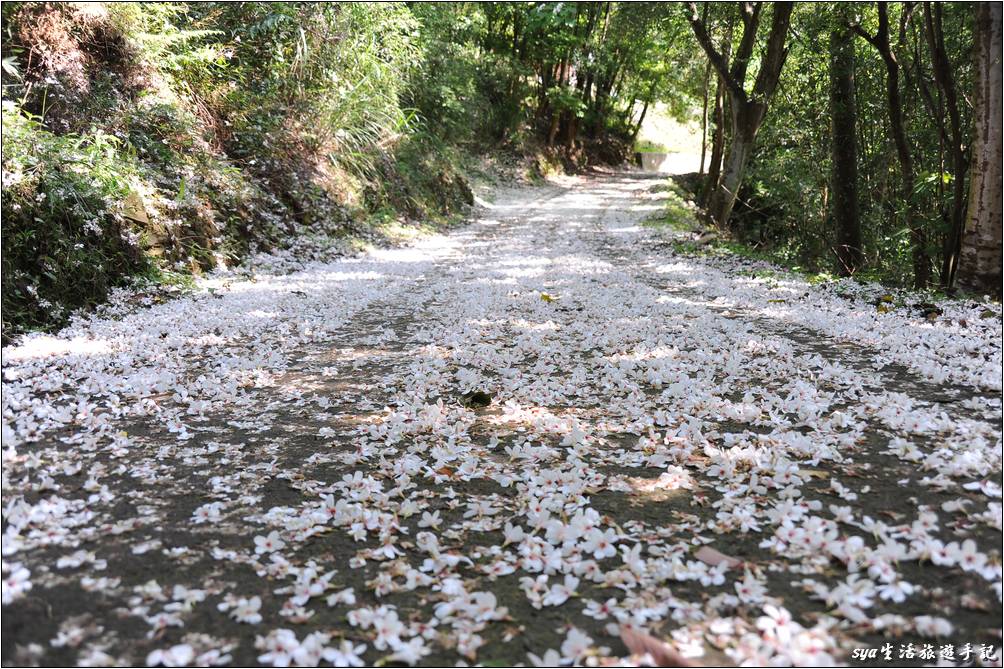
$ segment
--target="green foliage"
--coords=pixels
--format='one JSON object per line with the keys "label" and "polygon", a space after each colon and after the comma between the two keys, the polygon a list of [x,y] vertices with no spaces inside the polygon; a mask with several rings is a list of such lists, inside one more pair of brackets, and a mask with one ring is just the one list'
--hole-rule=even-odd
{"label": "green foliage", "polygon": [[479,145],[500,140],[521,141],[534,137],[572,154],[583,148],[593,152],[589,158],[616,161],[624,157],[636,128],[641,101],[663,100],[680,119],[692,116],[699,68],[694,43],[680,39],[681,18],[657,3],[418,3],[411,9],[421,24],[419,39],[425,58],[410,93],[414,105],[433,133]]}
{"label": "green foliage", "polygon": [[70,134],[58,136],[44,129],[39,118],[26,114],[10,101],[3,101],[3,147],[2,228],[4,251],[2,258],[3,338],[5,342],[18,328],[43,326],[64,321],[70,309],[91,305],[104,298],[110,288],[149,266],[141,250],[137,227],[126,218],[125,203],[138,182],[140,169],[120,139],[98,132],[85,137]]}
{"label": "green foliage", "polygon": [[220,34],[217,30],[180,29],[179,22],[184,22],[188,7],[183,3],[159,2],[117,2],[104,5],[108,15],[109,26],[119,35],[126,36],[135,52],[136,59],[164,73],[176,73],[200,67],[219,66],[223,64],[223,55],[217,47],[208,41]]}
{"label": "green foliage", "polygon": [[635,152],[650,153],[666,153],[668,149],[664,144],[659,143],[648,140],[637,141],[634,147]]}
{"label": "green foliage", "polygon": [[313,156],[321,152],[350,171],[365,172],[373,169],[373,159],[381,145],[408,131],[413,116],[400,106],[400,99],[409,71],[419,56],[412,39],[416,26],[408,11],[400,5],[367,5],[348,3],[211,3],[191,8],[204,14],[195,22],[227,27],[223,32],[230,57],[226,68],[215,69],[208,80],[199,82],[198,94],[215,102],[216,112],[228,122],[231,156],[242,158],[269,153],[271,159],[282,161],[293,143]]}
{"label": "green foliage", "polygon": [[[757,140],[757,149],[732,217],[738,240],[769,252],[770,259],[814,271],[835,270],[834,229],[830,207],[830,123],[828,108],[829,63],[825,46],[831,25],[844,15],[824,5],[800,4],[793,13],[789,51],[779,87]],[[855,83],[857,104],[859,197],[865,261],[862,276],[901,286],[912,282],[911,245],[904,217],[905,204],[899,191],[900,172],[890,130],[885,67],[877,50],[859,37],[855,50]],[[907,132],[917,175],[911,203],[927,234],[933,269],[939,268],[951,202],[951,161],[938,127],[948,122],[935,89],[920,7],[914,7],[901,36],[893,35],[893,45],[902,67],[900,86],[905,105]],[[944,5],[946,43],[959,92],[967,95],[972,83],[969,51],[971,41],[970,9],[963,5]],[[855,3],[849,11],[867,32],[874,33],[878,16],[872,3]],[[901,3],[890,3],[890,24],[899,27],[904,9]],[[967,129],[971,122],[971,109],[962,105],[962,120]]]}

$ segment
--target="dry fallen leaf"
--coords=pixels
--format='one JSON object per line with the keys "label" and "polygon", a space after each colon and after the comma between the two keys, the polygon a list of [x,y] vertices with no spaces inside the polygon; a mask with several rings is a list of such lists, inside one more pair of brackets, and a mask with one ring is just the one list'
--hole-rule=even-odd
{"label": "dry fallen leaf", "polygon": [[730,567],[736,567],[742,564],[741,560],[724,554],[717,550],[708,546],[703,546],[695,553],[695,558],[711,566],[716,566],[724,562]]}
{"label": "dry fallen leaf", "polygon": [[621,640],[632,655],[639,656],[649,655],[656,666],[661,667],[686,667],[697,666],[684,657],[669,644],[646,633],[632,630],[621,625],[620,630]]}

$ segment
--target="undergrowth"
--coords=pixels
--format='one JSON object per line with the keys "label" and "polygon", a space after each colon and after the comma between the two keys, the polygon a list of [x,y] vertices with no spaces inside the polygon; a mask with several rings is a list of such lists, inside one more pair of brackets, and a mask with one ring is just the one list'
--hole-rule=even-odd
{"label": "undergrowth", "polygon": [[[812,285],[839,281],[840,277],[833,268],[820,266],[817,258],[807,258],[803,248],[797,244],[784,240],[772,243],[707,225],[700,210],[695,203],[695,195],[685,187],[694,175],[669,178],[665,187],[666,194],[663,210],[656,216],[645,222],[647,226],[669,230],[672,234],[669,243],[675,253],[688,256],[736,258],[752,262],[751,275],[761,278],[774,278],[782,271],[796,273]],[[906,288],[908,284],[903,275],[894,273],[888,265],[877,265],[861,268],[851,278],[861,284],[877,284],[890,288]],[[922,292],[933,298],[952,298],[969,299],[973,297],[954,290],[947,292],[938,287],[932,286]]]}
{"label": "undergrowth", "polygon": [[[147,3],[5,3],[3,10],[3,343],[30,329],[59,329],[74,311],[99,305],[114,287],[132,283],[169,282],[239,262],[257,252],[301,244],[327,248],[354,235],[365,242],[401,237],[403,228],[433,227],[454,221],[474,199],[462,171],[464,155],[427,130],[399,102],[400,89],[418,54],[408,38],[409,14],[389,5],[367,11],[354,7],[272,5],[213,6]],[[316,44],[302,43],[300,26],[319,30]],[[331,87],[332,77],[357,83]],[[234,25],[233,32],[205,27]]]}

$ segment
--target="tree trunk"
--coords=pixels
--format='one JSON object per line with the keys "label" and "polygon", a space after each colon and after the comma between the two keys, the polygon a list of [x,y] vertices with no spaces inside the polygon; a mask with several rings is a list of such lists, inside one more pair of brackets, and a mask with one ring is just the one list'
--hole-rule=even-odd
{"label": "tree trunk", "polygon": [[521,20],[520,22],[521,15],[519,11],[515,11],[513,17],[513,34],[511,48],[512,57],[517,57],[521,34]]}
{"label": "tree trunk", "polygon": [[732,124],[732,140],[722,180],[710,199],[708,214],[716,225],[725,226],[733,209],[747,164],[754,146],[756,135],[765,117],[769,102],[777,86],[788,51],[785,45],[793,6],[792,2],[774,2],[771,26],[752,91],[748,93],[745,88],[746,72],[754,48],[761,7],[759,3],[742,5],[744,30],[730,70],[727,57],[716,49],[703,21],[699,18],[695,4],[690,2],[690,22],[696,38],[719,74],[729,97]]}
{"label": "tree trunk", "polygon": [[647,111],[655,96],[655,93],[658,82],[653,80],[644,102],[642,110],[632,133],[631,140],[632,145],[636,141],[646,117]]}
{"label": "tree trunk", "polygon": [[917,219],[914,209],[913,196],[915,181],[912,155],[906,137],[899,86],[899,67],[895,60],[887,60],[887,95],[891,128],[901,173],[901,185],[900,196],[903,201],[904,222],[910,232],[914,280],[914,287],[923,288],[928,284],[930,276],[930,262],[927,251],[926,231]]}
{"label": "tree trunk", "polygon": [[569,151],[574,150],[575,148],[579,127],[579,117],[569,113],[566,125],[566,134],[564,144]]}
{"label": "tree trunk", "polygon": [[710,219],[720,226],[725,226],[728,222],[735,204],[747,165],[754,148],[756,129],[750,121],[733,121],[733,134],[720,182],[710,198],[708,212]]}
{"label": "tree trunk", "polygon": [[[709,59],[706,65],[703,83],[703,96],[702,113],[701,132],[702,136],[699,172],[698,174],[699,178],[704,177],[707,146],[707,133],[708,117],[710,76],[712,71],[712,65]],[[704,2],[702,20],[706,25],[709,8],[708,2]]]}
{"label": "tree trunk", "polygon": [[636,142],[646,116],[650,101],[649,99],[646,99],[643,106],[641,113],[632,133],[631,140],[632,145]]}
{"label": "tree trunk", "polygon": [[831,178],[832,204],[832,218],[836,241],[836,252],[839,273],[843,276],[850,276],[861,266],[862,252],[857,182],[857,151],[854,70],[854,33],[841,15],[830,32],[830,95],[832,171]]}
{"label": "tree trunk", "polygon": [[706,67],[703,85],[703,97],[702,112],[701,133],[702,137],[699,173],[699,177],[703,177],[705,172],[705,163],[707,155],[707,134],[708,118],[709,96],[709,88],[711,69],[710,61]]}
{"label": "tree trunk", "polygon": [[[726,142],[726,131],[725,86],[723,76],[716,72],[715,106],[712,115],[714,126],[710,161],[707,176],[702,185],[699,204],[702,209],[707,210],[712,196],[720,184],[722,163]],[[733,23],[731,19],[726,28],[722,51],[723,59],[727,62],[731,55],[733,36]],[[708,65],[712,65],[710,57]]]}
{"label": "tree trunk", "polygon": [[559,131],[560,115],[561,117],[560,111],[554,110],[551,116],[546,145],[549,147],[553,146]]}
{"label": "tree trunk", "polygon": [[966,195],[966,174],[968,170],[968,160],[953,70],[945,47],[942,20],[942,8],[925,1],[924,6],[925,33],[930,52],[935,81],[946,101],[951,134],[950,151],[952,158],[953,181],[952,186],[952,207],[948,233],[945,242],[940,284],[949,288],[954,282],[961,245],[962,234],[965,223]]}
{"label": "tree trunk", "polygon": [[544,63],[541,68],[540,82],[537,93],[537,108],[535,112],[535,120],[542,124],[549,107],[547,94],[552,85],[554,70],[553,64]]}
{"label": "tree trunk", "polygon": [[702,208],[707,208],[711,197],[719,185],[725,141],[725,125],[724,92],[720,77],[716,88],[715,103],[713,114],[714,129],[712,135],[712,144],[707,176],[702,187],[700,204]]}
{"label": "tree trunk", "polygon": [[1002,163],[1004,159],[1004,147],[1002,143],[1002,69],[1001,62],[1002,40],[1002,4],[995,2],[981,2],[976,5],[976,38],[975,59],[976,83],[974,120],[975,126],[968,208],[958,271],[958,283],[967,289],[1000,295],[1002,276]]}
{"label": "tree trunk", "polygon": [[915,184],[913,157],[906,137],[904,116],[899,82],[900,70],[899,64],[890,42],[889,35],[888,7],[886,2],[878,3],[879,25],[876,35],[870,35],[858,26],[854,29],[878,50],[886,69],[886,81],[888,112],[892,137],[896,149],[901,175],[901,190],[900,195],[903,201],[903,216],[911,238],[914,287],[920,288],[928,285],[930,274],[930,261],[927,250],[926,232],[914,213],[913,193]]}

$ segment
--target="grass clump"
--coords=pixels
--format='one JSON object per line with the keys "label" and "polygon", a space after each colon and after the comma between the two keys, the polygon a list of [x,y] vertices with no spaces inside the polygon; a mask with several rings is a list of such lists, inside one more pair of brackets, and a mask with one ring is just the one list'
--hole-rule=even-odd
{"label": "grass clump", "polygon": [[663,211],[657,216],[647,219],[643,224],[649,227],[666,229],[679,233],[690,233],[701,230],[702,226],[698,219],[698,211],[696,206],[684,189],[672,180],[668,180],[662,190],[665,194]]}
{"label": "grass clump", "polygon": [[647,139],[643,139],[636,142],[634,148],[635,152],[648,153],[667,153],[668,149],[665,144]]}

